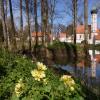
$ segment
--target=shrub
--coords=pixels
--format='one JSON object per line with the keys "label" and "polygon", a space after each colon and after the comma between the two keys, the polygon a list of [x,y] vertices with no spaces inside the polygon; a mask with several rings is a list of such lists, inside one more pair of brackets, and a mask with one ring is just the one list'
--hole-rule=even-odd
{"label": "shrub", "polygon": [[83,94],[81,88],[81,86],[76,83],[71,76],[65,75],[60,78],[60,77],[54,74],[52,70],[48,69],[44,64],[39,62],[37,63],[32,63],[32,61],[24,56],[22,57],[18,55],[11,54],[7,52],[0,51],[0,69],[4,68],[5,72],[5,74],[2,74],[1,78],[0,79],[0,100],[37,100],[75,100],[83,100]]}

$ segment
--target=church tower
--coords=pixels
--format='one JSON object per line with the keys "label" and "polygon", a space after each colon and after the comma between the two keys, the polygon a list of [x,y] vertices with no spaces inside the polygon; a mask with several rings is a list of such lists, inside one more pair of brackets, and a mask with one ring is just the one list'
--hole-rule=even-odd
{"label": "church tower", "polygon": [[94,41],[95,36],[97,33],[97,9],[93,9],[91,12],[91,22],[92,20],[91,25],[91,39],[92,41],[91,41],[93,45],[93,39]]}
{"label": "church tower", "polygon": [[[93,9],[91,12],[91,18],[92,16],[91,20],[92,18],[91,29],[91,44],[94,44],[95,46],[95,36],[97,33],[97,9]],[[93,48],[91,58],[92,63],[91,64],[91,70],[92,68],[91,73],[92,77],[96,77],[96,67],[95,54],[95,50]]]}

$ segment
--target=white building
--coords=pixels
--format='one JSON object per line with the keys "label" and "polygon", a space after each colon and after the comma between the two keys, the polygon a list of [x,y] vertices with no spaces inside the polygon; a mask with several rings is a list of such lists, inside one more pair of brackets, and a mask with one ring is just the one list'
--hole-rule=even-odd
{"label": "white building", "polygon": [[[89,32],[88,37],[88,42],[89,44],[93,44],[94,41],[96,43],[94,44],[99,44],[100,42],[100,29],[97,28],[97,10],[92,10],[91,13],[91,25],[88,25],[88,34]],[[76,29],[76,43],[82,43],[80,42],[84,41],[84,34],[85,32],[84,25],[78,25]],[[59,40],[62,42],[72,42],[73,40],[73,36],[67,36],[67,39],[66,37],[66,33],[64,36],[64,33],[61,33],[59,36]]]}

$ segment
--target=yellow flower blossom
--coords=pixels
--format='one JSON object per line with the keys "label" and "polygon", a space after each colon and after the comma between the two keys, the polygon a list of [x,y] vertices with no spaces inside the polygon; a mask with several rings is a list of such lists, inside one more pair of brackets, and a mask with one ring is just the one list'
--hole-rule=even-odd
{"label": "yellow flower blossom", "polygon": [[40,78],[34,78],[35,80],[40,81]]}
{"label": "yellow flower blossom", "polygon": [[33,69],[35,70],[31,71],[31,73],[35,80],[39,81],[45,77],[45,72],[43,71],[39,71],[41,70]]}
{"label": "yellow flower blossom", "polygon": [[44,71],[47,70],[46,66],[42,63],[41,62],[37,62],[37,69],[40,70]]}
{"label": "yellow flower blossom", "polygon": [[64,75],[61,77],[62,78],[60,79],[64,81],[65,80],[66,81],[67,80],[71,78],[72,77],[68,75]]}
{"label": "yellow flower blossom", "polygon": [[46,84],[48,83],[48,80],[47,79],[43,79],[43,83]]}
{"label": "yellow flower blossom", "polygon": [[75,82],[73,79],[71,82],[74,86]]}
{"label": "yellow flower blossom", "polygon": [[24,85],[22,82],[22,80],[18,80],[20,81],[16,84],[15,88],[15,92],[17,96],[19,96],[23,93]]}
{"label": "yellow flower blossom", "polygon": [[70,87],[70,90],[73,91],[74,91],[74,87]]}
{"label": "yellow flower blossom", "polygon": [[[42,63],[41,62],[37,62],[37,69],[32,70],[31,73],[35,80],[40,81],[42,80],[43,81],[46,76],[45,74],[45,70],[47,70],[46,66]],[[46,81],[45,80],[45,82],[46,82]]]}
{"label": "yellow flower blossom", "polygon": [[73,92],[74,88],[75,82],[71,76],[67,75],[63,75],[60,80],[63,81],[65,86],[68,86]]}

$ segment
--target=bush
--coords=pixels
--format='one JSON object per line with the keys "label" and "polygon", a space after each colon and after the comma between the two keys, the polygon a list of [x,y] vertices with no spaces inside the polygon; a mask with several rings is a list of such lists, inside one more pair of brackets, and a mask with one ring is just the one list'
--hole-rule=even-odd
{"label": "bush", "polygon": [[60,48],[64,48],[65,47],[64,42],[56,41],[54,41],[52,45],[50,43],[48,47],[49,49]]}
{"label": "bush", "polygon": [[100,44],[96,44],[95,47],[96,50],[100,51]]}
{"label": "bush", "polygon": [[5,52],[1,50],[0,53],[0,71],[3,71],[1,72],[0,73],[1,73],[0,82],[0,98],[2,98],[2,100],[5,100],[6,98],[8,99],[12,94],[14,90],[15,83],[21,78],[24,78],[25,76],[28,77],[30,76],[30,71],[34,66],[35,65],[31,63],[31,60],[27,59],[23,56],[23,57],[18,56],[20,55],[15,55],[8,52]]}
{"label": "bush", "polygon": [[63,75],[60,79],[60,77],[55,75],[52,70],[48,69],[44,64],[37,62],[39,63],[32,63],[32,61],[31,60],[26,58],[25,56],[21,57],[22,56],[12,54],[8,52],[0,51],[0,70],[4,69],[0,78],[0,100],[29,100],[33,99],[34,100],[83,100],[83,94],[80,85],[76,83],[75,82],[71,76],[65,75]]}

